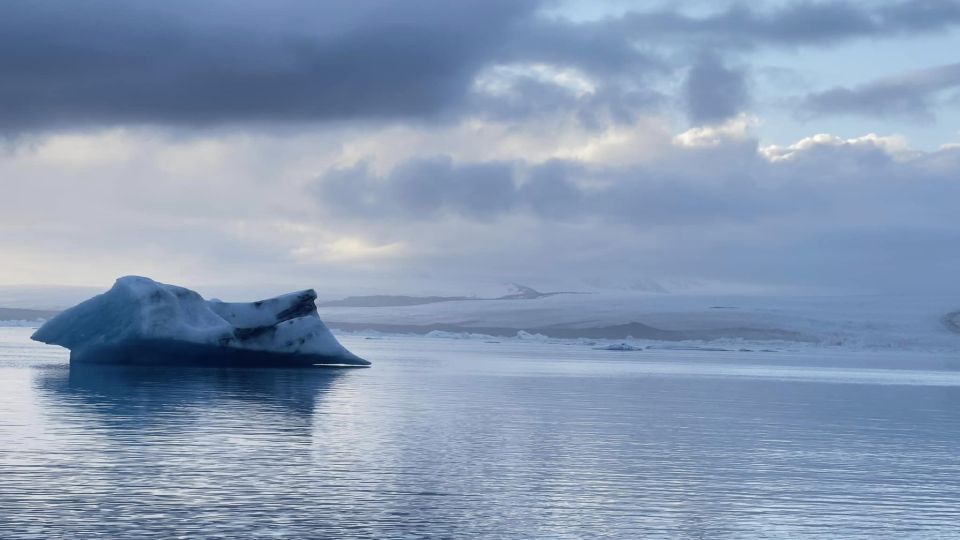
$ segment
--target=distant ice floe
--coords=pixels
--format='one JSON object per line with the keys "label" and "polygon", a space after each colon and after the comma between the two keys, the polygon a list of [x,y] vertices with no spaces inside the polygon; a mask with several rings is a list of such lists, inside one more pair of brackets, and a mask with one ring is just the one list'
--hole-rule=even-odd
{"label": "distant ice floe", "polygon": [[469,339],[486,340],[496,339],[495,337],[486,334],[462,332],[451,332],[438,330],[434,330],[425,334],[425,337],[433,338],[465,340]]}
{"label": "distant ice floe", "polygon": [[278,367],[306,367],[321,364],[370,365],[342,346],[320,319],[315,306],[316,294],[313,290],[305,290],[262,301],[246,303],[230,303],[205,299],[194,291],[181,287],[159,283],[145,277],[129,276],[118,279],[110,290],[64,311],[46,323],[33,334],[31,339],[71,349],[71,362]]}
{"label": "distant ice floe", "polygon": [[372,330],[338,332],[338,334],[368,340],[380,340],[394,338],[418,338],[480,342],[493,344],[508,343],[541,344],[588,347],[595,350],[618,351],[676,350],[681,351],[726,352],[763,352],[770,353],[796,348],[798,344],[786,342],[765,342],[749,343],[742,340],[724,340],[716,343],[697,341],[662,342],[646,340],[625,341],[582,338],[555,338],[520,330],[513,336],[495,336],[481,333],[459,332],[452,332],[436,330],[423,334],[411,333],[392,333]]}
{"label": "distant ice floe", "polygon": [[646,349],[646,347],[635,346],[627,343],[614,343],[604,346],[593,347],[597,350],[622,351],[641,351]]}
{"label": "distant ice floe", "polygon": [[34,328],[38,328],[43,325],[46,321],[42,319],[36,320],[0,320],[0,327],[13,327]]}

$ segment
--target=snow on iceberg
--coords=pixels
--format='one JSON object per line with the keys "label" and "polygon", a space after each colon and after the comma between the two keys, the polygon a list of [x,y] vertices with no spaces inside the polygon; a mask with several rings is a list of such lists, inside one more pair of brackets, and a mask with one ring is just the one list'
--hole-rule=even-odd
{"label": "snow on iceberg", "polygon": [[144,277],[128,276],[118,279],[110,290],[83,302],[55,316],[33,334],[32,340],[63,346],[71,350],[71,362],[223,366],[228,367],[309,367],[317,365],[370,365],[342,346],[319,317],[315,306],[316,293],[310,289],[252,303],[230,303],[205,299],[194,291],[181,287],[159,283]]}

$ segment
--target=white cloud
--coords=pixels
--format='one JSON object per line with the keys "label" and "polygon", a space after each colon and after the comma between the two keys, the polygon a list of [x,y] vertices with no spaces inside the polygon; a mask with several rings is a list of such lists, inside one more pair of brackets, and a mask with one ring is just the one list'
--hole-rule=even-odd
{"label": "white cloud", "polygon": [[754,116],[744,113],[718,124],[700,126],[694,127],[674,137],[673,141],[675,145],[688,148],[718,147],[731,141],[742,141],[750,138],[750,128],[759,124],[759,119]]}
{"label": "white cloud", "polygon": [[881,150],[894,159],[901,161],[905,161],[921,156],[922,152],[912,149],[904,137],[895,135],[891,136],[881,136],[871,133],[860,137],[846,139],[830,134],[817,134],[800,140],[790,145],[785,146],[769,145],[760,148],[760,153],[770,161],[789,160],[804,152],[820,147],[851,148],[875,148]]}

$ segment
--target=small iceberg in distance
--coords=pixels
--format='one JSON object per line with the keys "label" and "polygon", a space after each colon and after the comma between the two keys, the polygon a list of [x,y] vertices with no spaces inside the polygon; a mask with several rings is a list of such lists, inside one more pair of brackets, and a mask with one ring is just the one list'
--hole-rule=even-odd
{"label": "small iceberg in distance", "polygon": [[205,299],[191,289],[159,283],[145,277],[127,276],[118,279],[111,289],[62,312],[47,322],[32,335],[33,340],[71,349],[70,363],[234,367],[310,367],[335,365],[366,366],[371,363],[356,356],[341,345],[319,317],[315,304],[316,294],[312,289],[282,295],[271,299],[247,303],[231,303]]}

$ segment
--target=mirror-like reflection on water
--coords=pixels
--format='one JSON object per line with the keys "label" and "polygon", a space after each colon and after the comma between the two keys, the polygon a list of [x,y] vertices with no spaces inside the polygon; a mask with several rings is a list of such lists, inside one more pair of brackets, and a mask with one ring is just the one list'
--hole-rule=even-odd
{"label": "mirror-like reflection on water", "polygon": [[671,351],[619,353],[565,345],[485,343],[406,338],[375,340],[347,338],[347,346],[376,362],[368,370],[164,370],[66,366],[64,354],[28,343],[25,331],[0,328],[0,538],[398,538],[590,538],[924,538],[955,536],[960,514],[960,376],[949,359],[854,356],[753,355]]}

